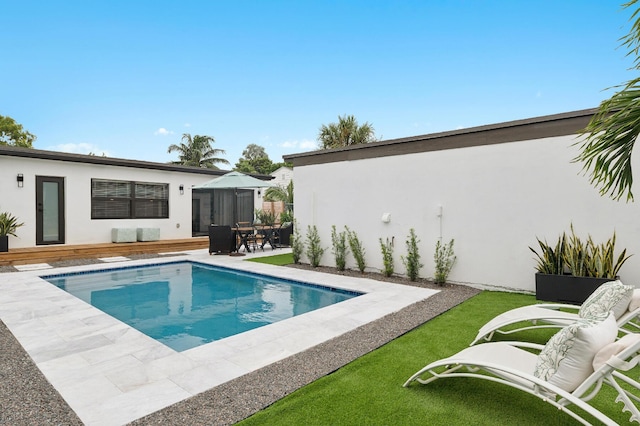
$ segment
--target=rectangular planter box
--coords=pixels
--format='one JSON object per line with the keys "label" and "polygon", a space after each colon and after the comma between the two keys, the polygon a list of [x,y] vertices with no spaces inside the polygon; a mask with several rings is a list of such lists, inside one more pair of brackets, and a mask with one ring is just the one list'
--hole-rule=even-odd
{"label": "rectangular planter box", "polygon": [[137,228],[137,241],[143,242],[144,241],[158,241],[160,238],[160,228]]}
{"label": "rectangular planter box", "polygon": [[578,277],[570,275],[557,275],[536,273],[535,277],[536,281],[536,299],[551,302],[568,303],[580,305],[602,284],[613,280],[608,278]]}
{"label": "rectangular planter box", "polygon": [[112,242],[117,243],[132,242],[136,242],[136,228],[112,228]]}

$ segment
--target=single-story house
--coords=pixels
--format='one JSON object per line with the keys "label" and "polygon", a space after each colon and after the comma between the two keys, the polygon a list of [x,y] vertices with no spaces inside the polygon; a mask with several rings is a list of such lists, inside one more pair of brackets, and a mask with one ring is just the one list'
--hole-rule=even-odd
{"label": "single-story house", "polygon": [[293,179],[293,169],[289,167],[283,166],[277,169],[270,174],[274,179],[270,182],[275,185],[286,188]]}
{"label": "single-story house", "polygon": [[[182,166],[180,165],[57,152],[0,145],[0,212],[7,211],[26,224],[17,231],[18,237],[9,237],[9,248],[19,248],[55,244],[86,244],[111,242],[113,229],[152,229],[160,239],[179,239],[206,234],[208,224],[232,225],[233,200],[235,196],[234,190],[195,191],[191,188],[222,175],[227,171]],[[237,220],[253,220],[254,206],[260,206],[262,201],[256,191],[242,188],[238,193]],[[264,180],[271,180],[271,176],[253,175]]]}
{"label": "single-story house", "polygon": [[[294,190],[296,220],[304,240],[309,226],[316,226],[325,249],[321,264],[331,266],[336,265],[331,250],[331,229],[334,224],[339,232],[347,225],[363,241],[368,269],[380,271],[383,267],[380,240],[392,242],[395,271],[402,274],[406,271],[401,258],[407,254],[406,243],[411,229],[415,229],[422,264],[421,277],[434,277],[434,252],[437,241],[448,242],[453,239],[457,260],[448,281],[488,288],[504,288],[533,292],[536,260],[528,247],[537,248],[537,238],[552,243],[573,225],[577,234],[584,239],[590,234],[596,242],[605,242],[616,232],[617,254],[624,248],[633,255],[620,270],[622,281],[640,286],[640,208],[637,203],[620,202],[600,195],[581,170],[583,165],[572,161],[579,152],[580,132],[595,113],[595,108],[559,114],[340,148],[283,156],[295,167],[296,183]],[[633,156],[634,170],[640,170],[638,158]],[[355,269],[353,258],[349,256],[347,266]]]}

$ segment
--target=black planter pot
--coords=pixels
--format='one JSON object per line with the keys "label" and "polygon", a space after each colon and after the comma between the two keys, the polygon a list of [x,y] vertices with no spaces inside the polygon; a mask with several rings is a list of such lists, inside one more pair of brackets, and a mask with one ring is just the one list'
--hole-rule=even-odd
{"label": "black planter pot", "polygon": [[571,275],[557,275],[536,273],[535,277],[536,281],[536,299],[553,302],[577,304],[582,304],[601,284],[613,280],[608,278],[578,277]]}
{"label": "black planter pot", "polygon": [[8,252],[8,236],[6,235],[2,236],[0,236],[0,252]]}

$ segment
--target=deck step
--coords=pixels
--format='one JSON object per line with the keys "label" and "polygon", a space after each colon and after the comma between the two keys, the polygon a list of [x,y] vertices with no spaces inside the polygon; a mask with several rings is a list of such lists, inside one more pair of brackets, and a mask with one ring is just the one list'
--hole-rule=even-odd
{"label": "deck step", "polygon": [[46,263],[72,259],[126,256],[140,254],[176,252],[190,250],[203,249],[208,247],[208,237],[196,237],[187,239],[164,240],[144,242],[91,244],[79,245],[55,245],[26,248],[11,249],[5,253],[0,253],[0,266]]}

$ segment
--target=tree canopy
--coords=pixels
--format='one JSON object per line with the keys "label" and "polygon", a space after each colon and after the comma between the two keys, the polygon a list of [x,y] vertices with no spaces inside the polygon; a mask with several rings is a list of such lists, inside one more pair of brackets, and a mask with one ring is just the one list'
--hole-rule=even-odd
{"label": "tree canopy", "polygon": [[[608,195],[617,201],[626,194],[627,201],[633,201],[632,185],[633,181],[631,161],[631,156],[634,145],[640,132],[640,77],[636,77],[624,84],[613,87],[619,90],[611,98],[601,102],[596,113],[582,133],[587,138],[578,143],[581,151],[574,161],[583,163],[583,171],[590,176],[590,182],[599,190],[601,195]],[[633,56],[633,71],[640,71],[640,9],[636,8],[630,19],[633,23],[630,32],[621,39],[622,45],[628,49],[627,56]],[[636,5],[638,0],[632,0],[622,6],[626,8],[630,8]]]}
{"label": "tree canopy", "polygon": [[18,123],[11,117],[0,115],[0,145],[7,145],[21,147],[32,148],[33,143],[36,139],[36,136],[25,130],[22,125]]}
{"label": "tree canopy", "polygon": [[338,123],[331,123],[327,125],[322,125],[319,130],[318,139],[320,149],[328,149],[348,146],[373,142],[377,140],[375,135],[373,126],[367,122],[362,125],[358,125],[356,118],[352,115],[338,116]]}
{"label": "tree canopy", "polygon": [[244,173],[255,173],[268,175],[282,166],[287,166],[291,167],[291,163],[273,163],[266,152],[265,148],[256,144],[249,144],[242,153],[242,157],[238,161],[235,166],[235,170]]}
{"label": "tree canopy", "polygon": [[217,164],[230,164],[227,160],[216,156],[225,154],[225,150],[212,148],[212,145],[215,141],[213,137],[204,135],[196,135],[192,137],[189,133],[184,133],[182,137],[182,141],[179,145],[173,144],[168,147],[168,153],[178,150],[179,156],[179,160],[171,163],[196,167],[218,169]]}
{"label": "tree canopy", "polygon": [[256,144],[250,144],[242,151],[242,156],[235,165],[235,170],[245,173],[253,173],[268,174],[272,171],[271,168],[273,164],[265,150],[265,148]]}

